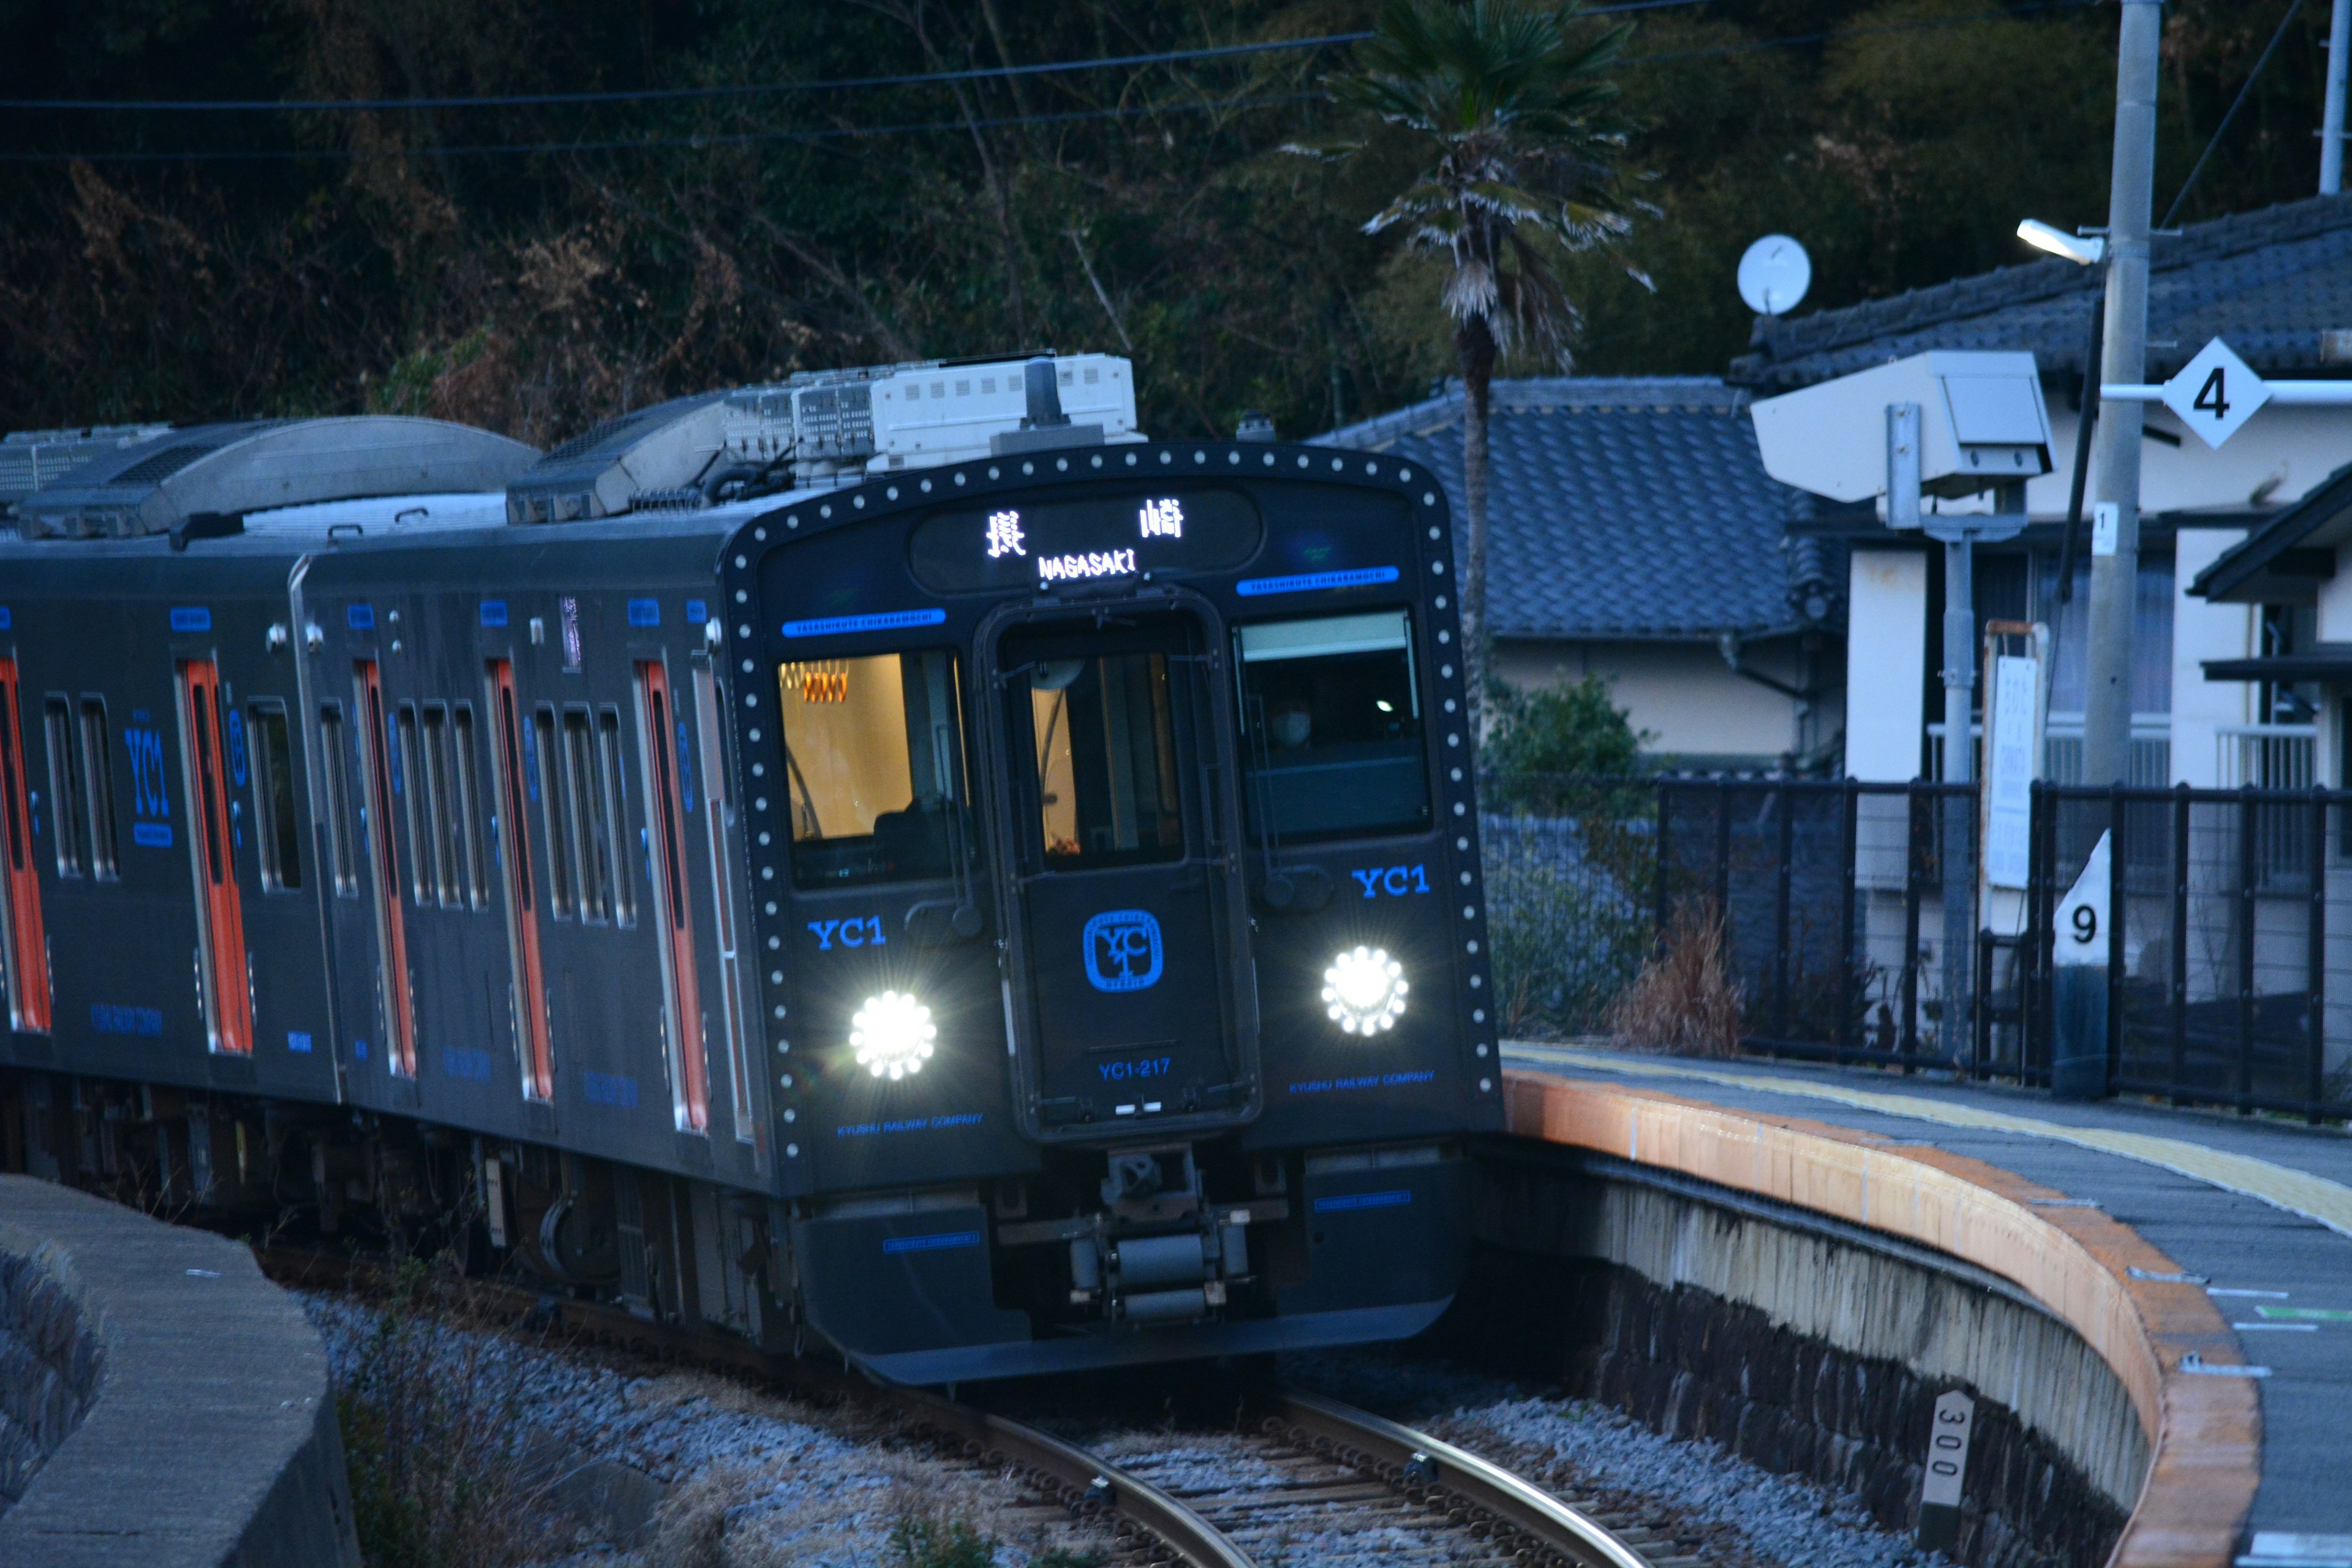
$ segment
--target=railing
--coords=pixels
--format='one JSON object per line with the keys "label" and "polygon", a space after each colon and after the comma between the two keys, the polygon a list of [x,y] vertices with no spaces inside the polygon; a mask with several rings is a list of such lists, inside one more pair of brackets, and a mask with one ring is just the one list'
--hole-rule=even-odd
{"label": "railing", "polygon": [[2316,726],[2309,724],[2269,723],[2216,726],[2218,787],[2300,791],[2312,788],[2316,781]]}
{"label": "railing", "polygon": [[[1762,1054],[1944,1070],[2032,1085],[2048,1083],[2054,1030],[2052,973],[2053,917],[2103,837],[2109,837],[2108,1079],[2115,1089],[2322,1121],[2352,1118],[2352,792],[2035,785],[2029,887],[1979,895],[1973,787],[1757,778],[1663,777],[1642,780],[1490,780],[1486,788],[1489,904],[1506,1026],[1521,1034],[1591,1032],[1679,911],[1722,916],[1727,966],[1743,998],[1745,1048]],[[2309,738],[2255,732],[2265,746]]]}
{"label": "railing", "polygon": [[[2134,787],[2162,788],[2171,781],[2171,723],[2168,714],[2139,713],[2133,715],[2129,745],[2129,782]],[[2076,784],[2082,783],[2084,720],[2080,713],[2053,712],[2048,717],[2045,731],[2042,776],[2055,784]],[[1926,725],[1937,780],[1942,778],[1942,739],[1948,727],[1939,721]],[[1982,722],[1971,721],[1971,735],[1981,748]]]}

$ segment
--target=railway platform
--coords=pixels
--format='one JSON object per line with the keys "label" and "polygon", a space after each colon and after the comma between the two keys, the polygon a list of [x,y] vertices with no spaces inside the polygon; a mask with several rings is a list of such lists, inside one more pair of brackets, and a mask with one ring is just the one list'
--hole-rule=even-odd
{"label": "railway platform", "polygon": [[2236,1564],[2238,1568],[2352,1568],[2352,1138],[2340,1131],[2131,1102],[2065,1103],[2024,1091],[1879,1071],[1658,1057],[1586,1047],[1514,1044],[1503,1051],[1512,1093],[1512,1131],[1730,1185],[1933,1246],[2015,1282],[2074,1325],[2129,1386],[2151,1440],[2150,1480],[2116,1552],[2118,1563]]}

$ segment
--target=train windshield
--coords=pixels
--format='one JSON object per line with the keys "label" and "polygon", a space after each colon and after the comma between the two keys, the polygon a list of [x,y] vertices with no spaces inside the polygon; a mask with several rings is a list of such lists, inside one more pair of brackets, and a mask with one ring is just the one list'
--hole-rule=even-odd
{"label": "train windshield", "polygon": [[780,679],[796,887],[812,889],[879,882],[948,879],[955,874],[958,846],[971,843],[965,817],[965,773],[961,738],[961,695],[957,660],[944,650],[784,664]]}
{"label": "train windshield", "polygon": [[1254,838],[1312,839],[1425,829],[1430,819],[1423,739],[1408,616],[1402,609],[1255,625],[1236,632],[1248,784],[1244,793],[1246,826]]}
{"label": "train windshield", "polygon": [[1028,668],[1044,857],[1049,869],[1065,870],[1177,859],[1183,852],[1182,813],[1177,781],[1168,654],[1158,650],[1038,661]]}

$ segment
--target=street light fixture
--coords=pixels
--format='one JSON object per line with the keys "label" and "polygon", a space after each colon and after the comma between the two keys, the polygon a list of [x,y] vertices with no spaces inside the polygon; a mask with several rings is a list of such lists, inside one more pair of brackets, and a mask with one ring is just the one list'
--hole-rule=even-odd
{"label": "street light fixture", "polygon": [[2018,237],[2038,249],[2085,266],[2095,265],[2105,259],[2106,246],[2104,238],[2069,235],[2054,226],[2032,218],[2021,221],[2016,231]]}

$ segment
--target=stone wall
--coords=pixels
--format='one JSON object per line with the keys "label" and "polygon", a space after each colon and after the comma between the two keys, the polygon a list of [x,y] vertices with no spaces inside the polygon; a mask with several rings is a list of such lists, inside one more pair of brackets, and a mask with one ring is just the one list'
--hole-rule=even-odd
{"label": "stone wall", "polygon": [[1477,1331],[1455,1350],[1499,1369],[1551,1378],[1674,1436],[1713,1439],[1769,1470],[1801,1475],[1862,1499],[1884,1527],[1914,1529],[1933,1402],[1945,1390],[1962,1388],[1978,1401],[1956,1558],[1974,1568],[2091,1568],[2106,1558],[2137,1495],[2149,1461],[2147,1439],[2121,1383],[2068,1327],[2015,1291],[1957,1261],[1806,1223],[1795,1214],[1780,1225],[1757,1202],[1725,1193],[1718,1201],[1595,1172],[1609,1162],[1521,1157],[1485,1162],[1479,1193],[1479,1254],[1454,1319]]}
{"label": "stone wall", "polygon": [[295,1300],[262,1278],[248,1249],[219,1237],[164,1225],[132,1210],[32,1178],[0,1175],[0,1563],[14,1568],[358,1568],[359,1557],[324,1347]]}
{"label": "stone wall", "polygon": [[77,1427],[96,1397],[104,1363],[103,1340],[83,1318],[70,1261],[54,1244],[44,1244],[28,1255],[0,1250],[0,1514],[24,1494],[40,1466]]}

